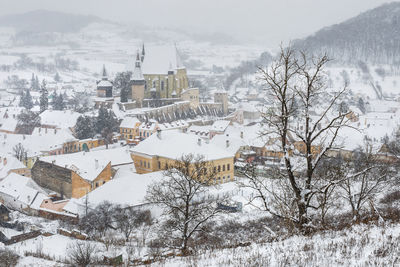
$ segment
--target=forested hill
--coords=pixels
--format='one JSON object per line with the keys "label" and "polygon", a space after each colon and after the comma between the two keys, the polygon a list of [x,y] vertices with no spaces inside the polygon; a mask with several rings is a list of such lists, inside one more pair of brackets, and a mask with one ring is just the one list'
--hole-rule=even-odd
{"label": "forested hill", "polygon": [[18,32],[59,32],[61,33],[76,32],[90,24],[96,22],[102,22],[103,20],[95,16],[76,15],[59,12],[43,10],[35,10],[37,11],[26,12],[28,13],[8,15],[0,17],[0,26],[12,27]]}
{"label": "forested hill", "polygon": [[322,52],[326,52],[333,58],[343,63],[355,63],[359,61],[375,64],[389,64],[400,65],[400,2],[388,3],[365,12],[342,23],[333,25],[322,29],[311,36],[304,39],[294,41],[294,47],[305,49],[314,53]]}

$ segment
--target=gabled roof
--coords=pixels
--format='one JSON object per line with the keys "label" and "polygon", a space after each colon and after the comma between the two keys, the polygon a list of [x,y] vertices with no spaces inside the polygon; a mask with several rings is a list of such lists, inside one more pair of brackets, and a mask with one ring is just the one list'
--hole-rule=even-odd
{"label": "gabled roof", "polygon": [[210,131],[224,132],[229,125],[230,123],[230,121],[226,120],[218,120],[216,121],[212,124]]}
{"label": "gabled roof", "polygon": [[14,173],[10,173],[7,177],[0,182],[0,193],[6,194],[34,208],[39,208],[42,201],[46,198],[46,192],[31,179],[31,178],[19,175]]}
{"label": "gabled roof", "polygon": [[46,110],[40,114],[41,122],[42,125],[50,125],[54,126],[58,128],[65,128],[74,127],[79,116],[83,115],[82,114],[75,112],[71,110],[62,110],[64,111],[56,110]]}
{"label": "gabled roof", "polygon": [[120,125],[121,128],[134,128],[137,123],[140,123],[140,120],[136,117],[125,117],[122,121]]}
{"label": "gabled roof", "polygon": [[45,162],[54,164],[54,165],[74,171],[84,179],[88,181],[94,181],[98,176],[106,167],[111,161],[102,157],[98,155],[84,152],[79,152],[77,153],[65,154],[45,157],[41,157],[40,160]]}
{"label": "gabled roof", "polygon": [[[182,63],[181,59],[176,47],[172,46],[146,46],[146,51],[143,62],[141,68],[143,74],[163,74],[167,75],[169,70],[175,70],[185,68]],[[134,58],[133,56],[128,63],[127,68],[128,70],[133,71],[135,68],[136,54]]]}
{"label": "gabled roof", "polygon": [[12,156],[8,155],[1,155],[0,153],[0,179],[1,179],[7,176],[9,171],[13,170],[26,168],[26,166],[16,158]]}
{"label": "gabled roof", "polygon": [[208,144],[197,137],[198,136],[182,133],[175,130],[163,131],[158,134],[154,134],[141,142],[138,145],[131,149],[131,152],[153,156],[160,156],[172,159],[180,159],[182,156],[190,154],[199,155],[203,156],[205,160],[213,160],[232,157],[232,155],[226,151],[212,144]]}

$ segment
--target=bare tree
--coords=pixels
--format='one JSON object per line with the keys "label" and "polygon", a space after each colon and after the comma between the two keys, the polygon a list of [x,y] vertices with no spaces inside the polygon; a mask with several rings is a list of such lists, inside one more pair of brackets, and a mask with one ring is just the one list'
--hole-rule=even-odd
{"label": "bare tree", "polygon": [[[316,182],[317,178],[315,174],[316,169],[321,160],[334,145],[340,129],[348,124],[347,113],[338,107],[346,90],[346,84],[337,91],[327,88],[327,76],[323,69],[330,59],[325,55],[320,57],[308,56],[305,52],[292,50],[289,46],[288,48],[282,48],[278,59],[267,68],[260,68],[260,78],[266,85],[266,91],[273,103],[262,114],[266,129],[263,135],[267,136],[271,135],[280,137],[280,147],[284,155],[285,171],[281,174],[287,179],[294,205],[297,211],[296,217],[288,217],[283,214],[273,213],[276,215],[292,221],[301,229],[310,221],[308,214],[310,208],[318,209],[313,200],[328,184],[321,184]],[[297,171],[292,155],[294,150],[289,140],[300,142],[304,148],[300,154],[294,154],[301,159],[303,170]],[[318,105],[318,115],[312,115]]]}
{"label": "bare tree", "polygon": [[149,225],[152,223],[152,219],[151,214],[149,210],[138,210],[131,207],[125,207],[117,206],[115,209],[114,219],[116,223],[118,229],[124,234],[126,241],[128,241],[133,231],[138,228],[142,225]]}
{"label": "bare tree", "polygon": [[146,200],[151,203],[161,206],[164,210],[163,216],[167,217],[160,230],[171,240],[176,243],[170,245],[177,245],[183,254],[188,254],[190,243],[195,233],[201,231],[203,225],[217,215],[220,211],[217,207],[217,200],[208,194],[209,188],[214,181],[215,175],[213,166],[201,157],[190,154],[183,156],[173,164],[170,164],[169,169],[165,171],[165,179],[160,182],[150,185],[147,191]]}
{"label": "bare tree", "polygon": [[13,147],[13,154],[19,161],[23,161],[27,156],[27,151],[21,143],[19,143]]}
{"label": "bare tree", "polygon": [[112,224],[113,224],[114,205],[106,201],[101,203],[94,209],[89,211],[85,216],[80,219],[79,224],[80,228],[92,236],[96,238],[100,238],[104,236],[106,232],[109,228],[113,228]]}
{"label": "bare tree", "polygon": [[67,254],[69,257],[72,263],[77,265],[78,266],[87,266],[93,263],[95,259],[94,258],[94,253],[96,252],[97,248],[95,245],[89,242],[77,241],[67,247]]}
{"label": "bare tree", "polygon": [[378,212],[375,206],[375,200],[378,193],[382,191],[384,187],[388,188],[390,181],[389,177],[391,177],[392,169],[390,165],[377,159],[376,155],[372,154],[372,147],[370,144],[366,143],[364,148],[358,148],[354,153],[354,158],[351,162],[347,161],[343,161],[341,165],[343,169],[347,172],[343,173],[344,179],[339,185],[342,189],[342,196],[350,205],[353,217],[356,222],[360,221],[363,209],[368,205],[373,209],[373,213]]}

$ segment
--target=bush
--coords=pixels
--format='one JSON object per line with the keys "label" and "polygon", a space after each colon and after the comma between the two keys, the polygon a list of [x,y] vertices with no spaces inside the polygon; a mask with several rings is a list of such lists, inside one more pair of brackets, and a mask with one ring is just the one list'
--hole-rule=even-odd
{"label": "bush", "polygon": [[95,259],[94,254],[96,250],[97,249],[95,245],[94,245],[89,242],[83,242],[79,241],[67,247],[67,255],[69,256],[71,263],[75,264],[78,266],[87,266],[90,264],[95,262]]}
{"label": "bush", "polygon": [[7,267],[16,266],[18,262],[19,258],[19,254],[18,256],[15,252],[5,249],[1,249],[0,252],[0,267]]}

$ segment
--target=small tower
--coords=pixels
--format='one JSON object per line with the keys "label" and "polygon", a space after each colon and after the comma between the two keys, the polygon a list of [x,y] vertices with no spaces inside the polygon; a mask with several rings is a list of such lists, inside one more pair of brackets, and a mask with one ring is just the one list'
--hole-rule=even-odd
{"label": "small tower", "polygon": [[97,96],[100,97],[113,97],[112,91],[113,87],[113,85],[108,79],[107,72],[105,66],[106,65],[103,65],[102,74],[102,78],[97,84]]}
{"label": "small tower", "polygon": [[167,82],[166,95],[167,98],[171,97],[171,94],[175,87],[175,79],[174,70],[171,63],[170,61],[169,66]]}
{"label": "small tower", "polygon": [[227,115],[228,113],[228,95],[226,91],[222,90],[215,92],[214,97],[214,102],[217,103],[221,103],[224,115]]}
{"label": "small tower", "polygon": [[[136,101],[137,105],[137,107],[142,107],[142,104],[144,97],[145,80],[143,74],[142,75],[141,64],[142,62],[140,56],[139,51],[137,51],[135,66],[132,76],[131,80],[132,96],[132,100]],[[142,54],[143,52],[145,50],[142,50]]]}

